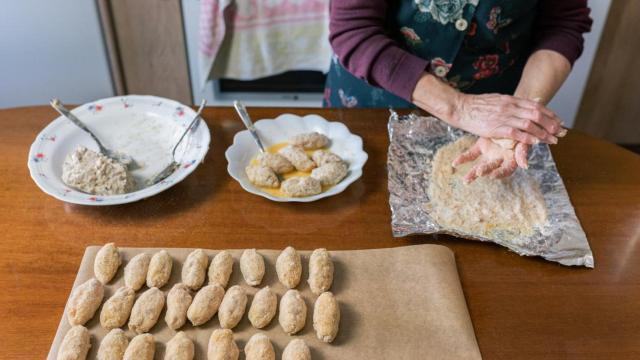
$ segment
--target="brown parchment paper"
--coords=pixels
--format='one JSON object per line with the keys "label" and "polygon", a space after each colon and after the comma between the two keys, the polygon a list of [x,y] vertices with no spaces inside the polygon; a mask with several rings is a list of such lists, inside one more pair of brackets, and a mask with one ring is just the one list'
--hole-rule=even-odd
{"label": "brown parchment paper", "polygon": [[[419,245],[398,248],[348,251],[330,251],[336,267],[332,290],[339,302],[341,312],[340,331],[332,344],[326,344],[316,339],[312,323],[313,308],[316,297],[310,292],[307,282],[309,251],[299,251],[303,258],[303,279],[297,289],[303,294],[308,310],[305,328],[296,336],[304,339],[312,350],[312,359],[477,359],[481,357],[459,279],[453,254],[448,248],[438,245]],[[233,329],[236,341],[241,351],[252,334],[263,331],[270,338],[276,351],[276,358],[280,360],[283,349],[293,337],[286,335],[280,328],[277,315],[265,329],[257,330],[252,327],[245,312],[243,319],[237,327]],[[182,329],[195,343],[195,359],[206,359],[208,339],[213,329],[220,328],[217,315],[200,327],[192,327],[188,321]],[[279,302],[286,288],[278,282],[274,263],[281,250],[257,250],[266,258],[266,274],[260,287],[268,285],[277,293]],[[129,259],[141,252],[156,253],[160,248],[120,248],[123,263],[115,277],[105,288],[105,300],[124,284],[123,269]],[[163,359],[165,345],[176,332],[167,327],[164,319],[165,307],[158,322],[150,331],[156,339],[156,359]],[[170,282],[162,288],[166,294],[176,282],[180,282],[182,263],[193,249],[167,248],[174,261]],[[74,288],[92,277],[94,257],[100,246],[87,247],[74,284]],[[90,331],[92,347],[88,359],[95,358],[101,339],[108,333],[99,324],[100,307],[92,320],[85,324]],[[242,250],[230,250],[235,260],[229,286],[240,284],[250,293],[247,311],[257,289],[246,285],[239,270],[239,260]],[[69,327],[65,310],[52,345],[48,358],[55,359],[60,344]],[[206,249],[210,261],[218,251]],[[130,339],[135,335],[124,325]],[[146,286],[137,292],[137,296],[146,290]]]}

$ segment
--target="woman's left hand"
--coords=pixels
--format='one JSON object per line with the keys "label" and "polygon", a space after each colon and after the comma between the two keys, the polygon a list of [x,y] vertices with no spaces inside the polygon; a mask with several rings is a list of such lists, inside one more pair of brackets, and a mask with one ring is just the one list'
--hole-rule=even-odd
{"label": "woman's left hand", "polygon": [[478,163],[472,167],[468,173],[464,176],[464,180],[467,184],[482,176],[488,176],[493,179],[505,178],[511,175],[519,166],[526,169],[528,166],[527,156],[528,158],[529,145],[522,143],[518,143],[514,149],[506,149],[494,143],[491,139],[480,137],[473,146],[456,158],[451,165],[454,167],[478,159]]}

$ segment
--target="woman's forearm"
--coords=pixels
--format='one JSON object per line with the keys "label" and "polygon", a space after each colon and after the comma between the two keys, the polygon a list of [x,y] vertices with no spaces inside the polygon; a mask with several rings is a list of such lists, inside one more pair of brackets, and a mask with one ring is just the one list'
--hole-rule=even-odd
{"label": "woman's forearm", "polygon": [[[566,79],[571,69],[570,63],[563,55],[551,50],[538,50],[529,57],[518,86],[514,94],[517,97],[530,100],[539,99],[542,104],[548,103]],[[421,108],[453,125],[458,127],[454,114],[459,102],[459,92],[433,75],[425,72],[419,80],[412,94],[412,102]]]}
{"label": "woman's forearm", "polygon": [[454,126],[459,128],[459,124],[456,123],[454,114],[457,104],[459,92],[448,84],[439,79],[435,76],[425,71],[418,81],[412,95],[412,102],[420,108]]}
{"label": "woman's forearm", "polygon": [[421,74],[427,66],[428,61],[417,56],[408,51],[390,37],[387,27],[387,20],[389,4],[389,0],[338,0],[330,2],[330,43],[341,64],[353,75],[371,84],[382,88],[406,100],[410,100],[411,93]]}
{"label": "woman's forearm", "polygon": [[[462,93],[445,82],[429,73],[423,73],[413,91],[411,99],[414,104],[453,126],[482,137],[486,137],[502,139],[510,139],[528,144],[534,144],[539,142],[556,143],[558,139],[553,135],[561,130],[560,121],[554,113],[539,103],[534,101],[513,96],[497,94],[472,95]],[[533,81],[529,81],[531,85],[523,86],[523,90],[541,88]],[[547,91],[536,91],[535,94],[543,94]]]}
{"label": "woman's forearm", "polygon": [[564,56],[557,52],[550,50],[538,50],[533,53],[527,61],[521,79],[515,92],[514,96],[525,99],[535,99],[543,104],[547,104],[553,97],[564,82],[571,71],[571,66],[569,60]]}

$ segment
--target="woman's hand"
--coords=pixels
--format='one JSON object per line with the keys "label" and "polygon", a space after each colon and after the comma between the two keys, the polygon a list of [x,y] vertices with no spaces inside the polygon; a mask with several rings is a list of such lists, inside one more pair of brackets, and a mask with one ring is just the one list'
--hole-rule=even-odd
{"label": "woman's hand", "polygon": [[511,139],[524,144],[535,144],[541,142],[556,144],[558,140],[557,136],[563,136],[563,130],[560,120],[555,113],[537,102],[507,95],[493,94],[473,95],[458,93],[456,104],[452,115],[451,124],[481,137],[499,139]]}
{"label": "woman's hand", "polygon": [[474,145],[455,159],[452,164],[453,167],[478,159],[478,163],[472,167],[468,173],[464,176],[464,180],[467,184],[482,176],[488,176],[493,179],[505,178],[511,175],[519,166],[526,169],[528,167],[527,154],[528,156],[529,145],[522,143],[518,143],[514,149],[506,149],[495,143],[490,139],[480,137]]}
{"label": "woman's hand", "polygon": [[[557,143],[557,137],[562,137],[565,131],[561,126],[561,122],[555,113],[538,102],[514,96],[494,94],[474,95],[461,93],[443,81],[428,73],[424,73],[418,82],[411,97],[414,104],[451,125],[482,137],[501,139],[509,139],[527,144],[534,144],[540,142],[544,142],[553,144]],[[543,99],[547,97],[538,96]]]}

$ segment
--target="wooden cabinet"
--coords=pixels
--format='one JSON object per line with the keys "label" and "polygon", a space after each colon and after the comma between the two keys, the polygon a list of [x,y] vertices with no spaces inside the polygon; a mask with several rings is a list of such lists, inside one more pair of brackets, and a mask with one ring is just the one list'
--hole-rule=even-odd
{"label": "wooden cabinet", "polygon": [[192,98],[180,0],[98,0],[105,37],[110,59],[112,72],[117,92],[121,94],[147,94],[171,98],[187,104],[192,104]]}
{"label": "wooden cabinet", "polygon": [[640,64],[638,60],[640,56],[640,20],[640,1],[634,0],[614,0],[611,4],[609,14],[599,46],[576,119],[574,127],[595,136],[603,138],[620,144],[640,144]]}

